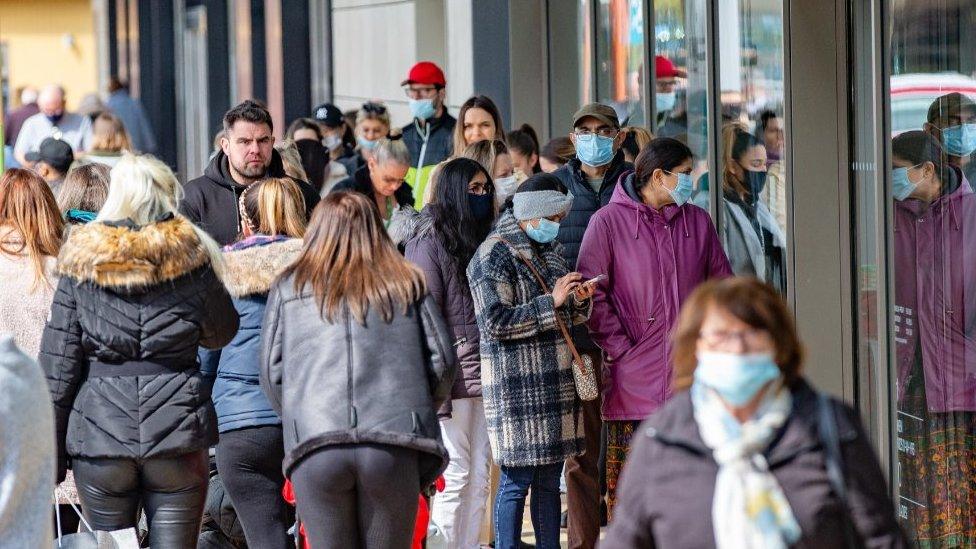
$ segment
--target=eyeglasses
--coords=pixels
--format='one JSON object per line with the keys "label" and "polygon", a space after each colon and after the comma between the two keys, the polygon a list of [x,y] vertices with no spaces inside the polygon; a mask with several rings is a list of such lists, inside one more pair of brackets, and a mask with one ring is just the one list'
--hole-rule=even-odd
{"label": "eyeglasses", "polygon": [[699,333],[700,340],[710,347],[716,348],[721,347],[725,347],[736,341],[740,341],[745,348],[750,349],[761,346],[768,341],[768,332],[760,329],[748,329],[740,331],[722,330],[703,331]]}
{"label": "eyeglasses", "polygon": [[433,98],[438,90],[438,87],[427,87],[419,88],[403,87],[406,97],[413,99]]}
{"label": "eyeglasses", "polygon": [[381,104],[369,102],[362,105],[362,109],[364,112],[379,115],[384,115],[387,111],[385,106]]}
{"label": "eyeglasses", "polygon": [[619,134],[619,130],[615,128],[601,127],[594,131],[588,128],[581,128],[574,130],[574,134],[579,137],[597,135],[608,138],[614,138]]}
{"label": "eyeglasses", "polygon": [[480,183],[470,183],[468,190],[470,194],[477,195],[484,195],[488,193],[489,188],[487,184],[478,182]]}

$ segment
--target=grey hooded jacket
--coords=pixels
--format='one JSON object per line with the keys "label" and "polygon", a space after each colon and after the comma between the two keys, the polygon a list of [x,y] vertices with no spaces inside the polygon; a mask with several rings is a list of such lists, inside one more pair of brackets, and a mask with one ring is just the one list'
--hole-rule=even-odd
{"label": "grey hooded jacket", "polygon": [[449,396],[457,366],[451,336],[432,298],[428,296],[410,306],[405,315],[399,309],[388,323],[373,308],[368,312],[364,324],[359,324],[347,310],[332,321],[324,319],[310,286],[296,292],[293,273],[279,279],[271,288],[265,312],[260,379],[263,390],[282,419],[285,448],[284,471],[287,476],[302,458],[321,449],[340,444],[375,443],[410,448],[420,452],[421,488],[434,481],[447,465],[448,455],[443,445],[436,410]]}

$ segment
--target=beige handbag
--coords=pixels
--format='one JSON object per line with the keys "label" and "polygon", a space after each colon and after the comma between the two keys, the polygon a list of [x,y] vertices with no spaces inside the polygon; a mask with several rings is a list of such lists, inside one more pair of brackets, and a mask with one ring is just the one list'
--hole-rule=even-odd
{"label": "beige handbag", "polygon": [[[561,318],[560,314],[556,310],[556,322],[573,356],[573,366],[572,370],[577,393],[582,401],[591,401],[596,399],[600,393],[592,360],[588,355],[580,355],[577,350],[568,331]],[[512,244],[497,236],[497,239],[506,244],[529,268],[545,293],[551,293],[551,291],[543,278],[530,260],[516,250]]]}

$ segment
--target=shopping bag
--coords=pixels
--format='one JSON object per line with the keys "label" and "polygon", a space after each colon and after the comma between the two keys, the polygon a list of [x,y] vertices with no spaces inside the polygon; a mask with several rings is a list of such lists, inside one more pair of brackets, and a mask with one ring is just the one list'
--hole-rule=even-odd
{"label": "shopping bag", "polygon": [[[77,505],[72,502],[71,507],[78,516],[86,531],[72,534],[63,534],[61,527],[60,512],[59,505],[55,504],[55,509],[57,528],[57,540],[55,545],[56,549],[139,549],[139,543],[135,528],[130,528],[108,532],[104,531],[94,531],[81,512]],[[56,497],[62,488],[56,487]]]}

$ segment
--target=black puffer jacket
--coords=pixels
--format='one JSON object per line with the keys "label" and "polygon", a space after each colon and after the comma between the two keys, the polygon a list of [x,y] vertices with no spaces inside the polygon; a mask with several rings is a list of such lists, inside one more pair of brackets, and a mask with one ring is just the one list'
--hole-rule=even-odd
{"label": "black puffer jacket", "polygon": [[[223,152],[218,151],[205,170],[204,175],[188,182],[184,187],[185,195],[179,206],[181,213],[212,236],[221,245],[227,245],[237,240],[240,233],[240,215],[238,205],[238,199],[246,186],[238,183],[231,177],[228,165],[228,158]],[[320,198],[318,192],[307,182],[293,179],[302,192],[305,203],[307,216],[310,217]],[[273,150],[270,164],[267,170],[267,177],[286,177],[282,160],[277,150]]]}
{"label": "black puffer jacket", "polygon": [[[618,151],[607,169],[599,192],[594,191],[581,168],[582,164],[578,158],[574,158],[553,173],[574,196],[574,200],[571,210],[561,223],[557,239],[562,244],[563,254],[570,268],[575,271],[580,247],[591,217],[598,210],[609,203],[619,178],[624,173],[633,169],[633,165],[625,161],[622,151]],[[596,350],[597,346],[592,341],[585,326],[581,325],[573,328],[573,337],[576,344],[581,350]]]}
{"label": "black puffer jacket", "polygon": [[385,322],[374,307],[367,313],[365,325],[359,324],[347,310],[331,322],[324,319],[310,286],[297,293],[293,273],[278,279],[270,292],[265,314],[261,363],[261,386],[282,419],[285,450],[283,469],[286,477],[301,459],[321,449],[343,444],[372,443],[387,444],[419,451],[421,484],[417,491],[434,481],[447,465],[448,455],[442,443],[439,423],[435,411],[449,396],[457,366],[451,336],[432,298],[428,296],[410,306],[405,315],[398,307],[390,322]]}
{"label": "black puffer jacket", "polygon": [[210,257],[190,222],[183,218],[169,216],[140,228],[129,222],[111,223],[94,222],[74,229],[62,249],[58,263],[59,284],[43,335],[39,360],[45,372],[55,407],[59,464],[59,474],[63,474],[67,455],[94,458],[147,458],[182,454],[211,446],[217,437],[215,412],[197,364],[197,347],[218,348],[230,342],[238,327],[238,317],[231,300],[210,264]]}
{"label": "black puffer jacket", "polygon": [[[405,257],[417,265],[424,273],[428,290],[438,306],[443,317],[451,331],[460,368],[456,377],[451,395],[453,399],[473,398],[482,396],[480,338],[471,290],[466,278],[458,268],[457,259],[448,252],[435,232],[429,211],[412,215],[412,235],[405,248]],[[448,403],[441,411],[441,415],[450,415],[451,409]]]}

